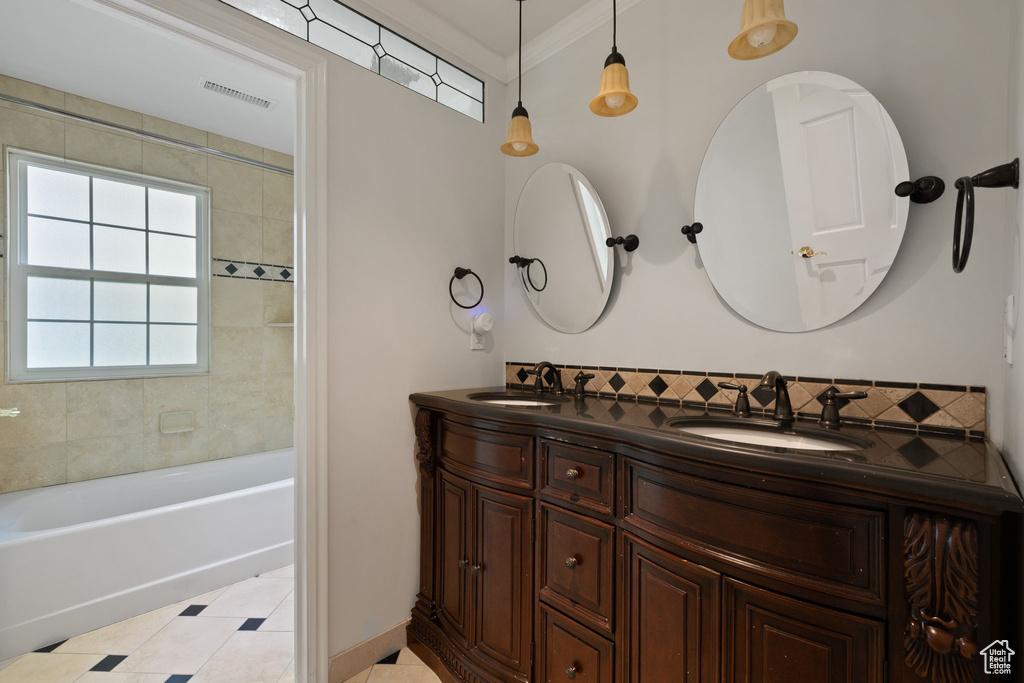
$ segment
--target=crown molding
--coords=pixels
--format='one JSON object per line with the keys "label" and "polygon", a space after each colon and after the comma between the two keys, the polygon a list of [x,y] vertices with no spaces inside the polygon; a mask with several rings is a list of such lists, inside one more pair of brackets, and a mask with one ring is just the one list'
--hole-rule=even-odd
{"label": "crown molding", "polygon": [[[610,0],[592,0],[523,46],[523,69],[524,73],[598,29],[611,22],[613,9]],[[518,78],[518,50],[506,59],[504,82],[509,83]],[[618,12],[620,16],[626,11],[644,0],[618,0]]]}
{"label": "crown molding", "polygon": [[506,58],[482,44],[470,35],[446,21],[431,10],[414,0],[343,0],[346,4],[415,40],[420,36],[465,62],[467,66],[474,67],[502,83],[506,83]]}

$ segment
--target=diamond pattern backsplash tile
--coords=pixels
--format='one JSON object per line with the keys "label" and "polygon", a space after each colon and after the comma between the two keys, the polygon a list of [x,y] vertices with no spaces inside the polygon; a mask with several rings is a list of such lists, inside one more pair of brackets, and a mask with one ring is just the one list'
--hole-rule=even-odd
{"label": "diamond pattern backsplash tile", "polygon": [[[788,384],[793,409],[802,420],[817,420],[825,401],[824,392],[831,387],[842,393],[860,391],[868,393],[865,399],[836,399],[843,419],[857,424],[914,435],[954,436],[976,440],[983,440],[987,433],[987,394],[984,387],[853,379],[836,379],[798,376]],[[754,414],[769,415],[774,408],[775,392],[772,387],[760,387],[760,376],[751,374],[617,367],[568,365],[555,365],[561,371],[565,391],[572,392],[574,385],[572,378],[581,370],[596,377],[586,387],[587,395],[612,397],[622,401],[641,402],[719,410],[730,408],[738,393],[734,390],[719,390],[718,383],[724,381],[747,385]],[[525,371],[534,367],[534,363],[509,362],[506,371],[507,385],[512,388],[532,388],[534,378]],[[928,464],[928,445],[909,442],[903,457],[909,462]],[[616,404],[610,410],[621,418],[627,412]]]}
{"label": "diamond pattern backsplash tile", "polygon": [[286,266],[220,259],[212,259],[212,275],[222,277],[282,282],[294,282],[294,267]]}

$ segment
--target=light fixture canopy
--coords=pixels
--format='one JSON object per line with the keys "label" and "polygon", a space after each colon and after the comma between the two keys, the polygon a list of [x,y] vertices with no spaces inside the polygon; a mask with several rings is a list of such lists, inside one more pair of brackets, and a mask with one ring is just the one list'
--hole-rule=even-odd
{"label": "light fixture canopy", "polygon": [[785,17],[784,0],[745,0],[742,11],[740,34],[729,44],[728,53],[734,58],[740,60],[750,60],[764,57],[783,49],[796,37],[798,30],[797,25]]}
{"label": "light fixture canopy", "polygon": [[519,98],[517,107],[513,110],[506,141],[499,149],[508,156],[519,157],[531,156],[539,151],[539,147],[532,138],[532,127],[527,110],[523,107],[522,98],[522,8],[524,0],[517,0],[519,4]]}
{"label": "light fixture canopy", "polygon": [[616,44],[617,22],[617,2],[613,0],[613,44],[612,51],[606,60],[600,83],[598,95],[591,101],[590,108],[593,113],[605,117],[615,117],[630,113],[638,104],[638,99],[629,89],[629,76],[624,57],[618,52]]}

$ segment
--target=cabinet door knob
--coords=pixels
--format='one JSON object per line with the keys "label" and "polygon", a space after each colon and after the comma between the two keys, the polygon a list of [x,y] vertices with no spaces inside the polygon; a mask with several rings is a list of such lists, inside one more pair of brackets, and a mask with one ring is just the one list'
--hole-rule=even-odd
{"label": "cabinet door knob", "polygon": [[579,470],[575,468],[570,468],[566,473],[567,478],[571,480],[575,480],[579,478],[580,474]]}
{"label": "cabinet door knob", "polygon": [[565,566],[569,569],[574,569],[578,563],[577,559],[573,555],[565,560]]}
{"label": "cabinet door knob", "polygon": [[474,575],[479,575],[483,568],[479,565],[474,565],[470,567],[470,572]]}
{"label": "cabinet door knob", "polygon": [[565,675],[567,679],[574,679],[578,668],[574,665],[565,669]]}
{"label": "cabinet door knob", "polygon": [[468,560],[464,559],[458,562],[459,569],[460,568],[465,568],[468,564]]}

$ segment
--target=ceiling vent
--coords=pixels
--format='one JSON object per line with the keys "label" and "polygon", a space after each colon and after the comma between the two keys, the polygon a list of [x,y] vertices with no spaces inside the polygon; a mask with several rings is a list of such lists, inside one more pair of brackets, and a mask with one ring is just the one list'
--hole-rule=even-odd
{"label": "ceiling vent", "polygon": [[277,101],[261,97],[233,88],[218,83],[202,77],[199,82],[200,87],[207,90],[239,100],[266,110],[271,110],[277,105]]}

